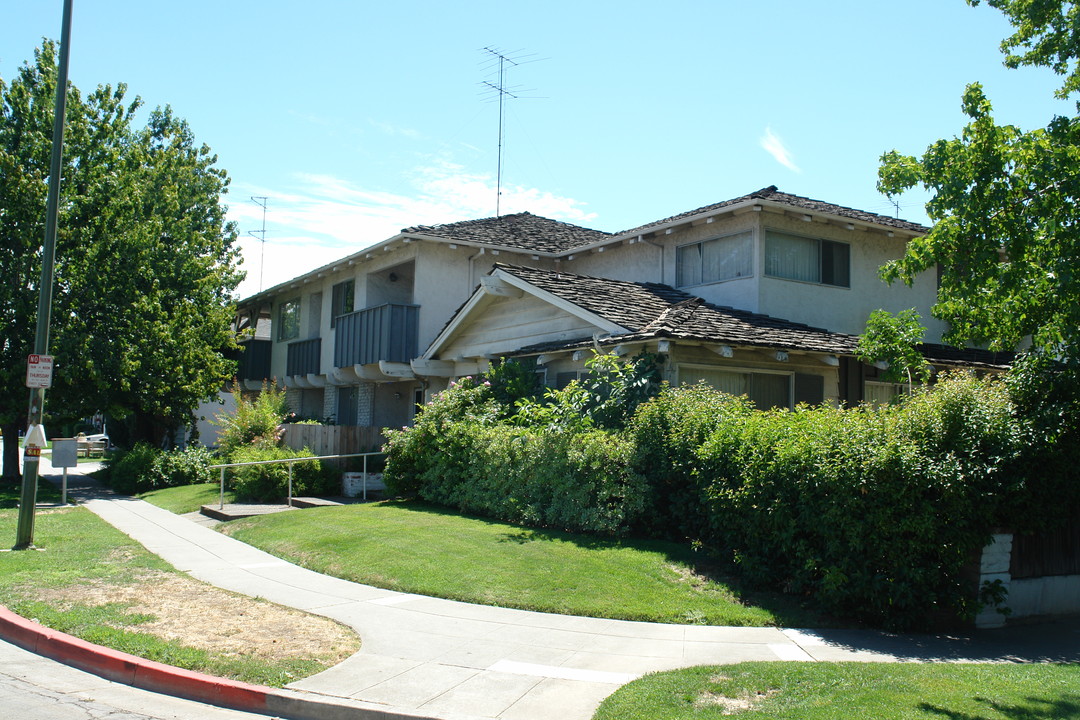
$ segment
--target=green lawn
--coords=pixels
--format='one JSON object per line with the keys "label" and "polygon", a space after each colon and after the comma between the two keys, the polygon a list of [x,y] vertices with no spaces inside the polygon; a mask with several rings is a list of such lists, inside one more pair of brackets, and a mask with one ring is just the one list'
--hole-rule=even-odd
{"label": "green lawn", "polygon": [[624,720],[632,717],[653,720],[700,720],[736,715],[747,720],[848,720],[864,718],[875,720],[1080,720],[1080,665],[1028,664],[946,664],[776,663],[699,667],[650,675],[624,686],[603,702],[593,720]]}
{"label": "green lawn", "polygon": [[[17,507],[21,498],[21,483],[11,483],[0,481],[0,509],[8,509]],[[60,490],[49,481],[39,478],[36,499],[37,503],[59,503],[61,496]],[[0,540],[0,547],[4,547],[4,543]],[[11,543],[14,544],[14,538]]]}
{"label": "green lawn", "polygon": [[[210,652],[168,641],[143,631],[141,626],[156,619],[151,615],[132,613],[130,604],[111,602],[96,604],[68,600],[56,602],[56,595],[79,598],[86,587],[141,585],[150,577],[159,578],[165,573],[184,575],[85,508],[39,510],[36,515],[34,541],[43,551],[6,552],[0,555],[0,603],[19,614],[45,625],[92,642],[145,658],[201,672],[256,683],[278,686],[326,669],[341,658],[302,657],[274,662],[257,654]],[[0,510],[0,538],[7,539],[0,544],[10,547],[16,538],[17,510]]]}
{"label": "green lawn", "polygon": [[525,528],[489,520],[466,517],[448,510],[413,503],[385,502],[330,508],[319,508],[232,521],[218,529],[240,540],[314,570],[364,584],[468,602],[576,615],[661,622],[745,626],[788,625],[807,627],[825,624],[788,598],[773,595],[741,596],[729,581],[699,563],[707,559],[679,544],[655,541],[603,539],[554,531]]}
{"label": "green lawn", "polygon": [[[217,483],[182,486],[151,491],[136,496],[139,498],[177,514],[182,514],[198,511],[202,505],[212,505],[217,506],[220,500],[220,485]],[[235,494],[226,489],[224,503],[232,503],[235,499]]]}

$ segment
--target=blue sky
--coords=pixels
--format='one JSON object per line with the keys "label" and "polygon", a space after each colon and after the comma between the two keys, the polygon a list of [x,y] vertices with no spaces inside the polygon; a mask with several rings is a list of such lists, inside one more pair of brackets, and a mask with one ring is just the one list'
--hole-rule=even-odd
{"label": "blue sky", "polygon": [[[190,0],[171,4],[112,0],[75,0],[70,78],[84,92],[102,83],[124,83],[151,108],[167,104],[189,121],[199,141],[211,147],[233,180],[227,202],[239,228],[249,276],[238,292],[244,296],[272,285],[390,236],[404,227],[495,215],[499,107],[481,83],[496,82],[487,46],[524,62],[507,70],[506,84],[523,96],[506,103],[501,211],[526,211],[599,229],[618,231],[775,184],[784,191],[891,215],[896,210],[874,189],[879,156],[890,148],[917,155],[938,138],[955,136],[964,124],[959,98],[967,82],[982,81],[1000,120],[1032,129],[1073,108],[1051,98],[1059,79],[1042,69],[1005,70],[997,44],[1011,31],[1000,12],[954,0],[777,0],[767,3],[684,1],[432,2]],[[62,0],[30,0],[10,5],[0,28],[0,78],[10,79],[44,37],[59,38]],[[901,217],[926,223],[920,195],[901,198]],[[268,196],[265,255],[249,232],[261,230],[262,210],[250,197]]]}

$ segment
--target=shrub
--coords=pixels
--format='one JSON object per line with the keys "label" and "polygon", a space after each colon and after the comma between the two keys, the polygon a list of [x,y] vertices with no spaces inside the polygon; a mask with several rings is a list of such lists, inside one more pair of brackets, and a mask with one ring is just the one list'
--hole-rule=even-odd
{"label": "shrub", "polygon": [[525,524],[607,534],[622,533],[644,510],[644,480],[630,471],[629,446],[623,437],[609,432],[543,429],[535,431],[498,422],[499,409],[484,381],[466,380],[437,395],[423,410],[412,428],[388,432],[385,480],[390,491],[399,495],[414,496],[469,512]]}
{"label": "shrub", "polygon": [[116,492],[124,494],[136,494],[160,488],[192,484],[214,482],[213,472],[207,467],[215,461],[210,452],[201,446],[191,446],[185,450],[160,451],[145,443],[139,443],[129,451],[119,453],[107,462],[103,478]]}
{"label": "shrub", "polygon": [[[229,484],[239,500],[270,502],[278,501],[288,496],[289,482],[289,463],[276,463],[232,468]],[[332,468],[326,468],[317,460],[292,463],[292,487],[294,496],[335,494],[339,491],[338,472]],[[234,452],[232,463],[272,461],[316,456],[308,449],[296,451],[289,448],[254,444],[239,448]]]}
{"label": "shrub", "polygon": [[161,451],[156,450],[147,443],[138,443],[129,451],[119,451],[106,461],[103,476],[106,483],[118,493],[130,495],[145,491],[150,489],[150,477],[156,459]]}
{"label": "shrub", "polygon": [[965,571],[972,557],[988,540],[991,526],[1006,512],[1002,500],[1015,477],[1016,459],[1025,443],[1003,383],[950,374],[901,405],[879,408],[800,407],[793,411],[759,412],[703,389],[671,389],[642,409],[633,426],[636,470],[649,475],[656,499],[668,494],[667,531],[686,531],[734,561],[745,579],[810,597],[825,611],[893,628],[924,627],[940,620],[971,617],[977,609]]}
{"label": "shrub", "polygon": [[170,487],[183,485],[212,483],[216,480],[214,472],[208,468],[217,461],[210,451],[204,447],[193,445],[181,451],[172,451],[159,454],[151,470],[151,482],[154,488]]}
{"label": "shrub", "polygon": [[284,390],[271,383],[264,383],[260,392],[252,399],[245,398],[237,388],[233,392],[236,408],[232,414],[217,415],[215,424],[220,427],[218,446],[222,456],[235,463],[235,454],[239,449],[253,444],[266,445],[276,445],[279,439],[279,428],[288,413],[288,408]]}

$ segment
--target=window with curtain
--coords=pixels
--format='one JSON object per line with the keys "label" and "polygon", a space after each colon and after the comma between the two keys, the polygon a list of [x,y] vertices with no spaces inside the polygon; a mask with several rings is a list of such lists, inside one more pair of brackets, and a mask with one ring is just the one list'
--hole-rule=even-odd
{"label": "window with curtain", "polygon": [[681,384],[693,384],[704,382],[721,391],[733,395],[746,395],[758,409],[790,408],[792,404],[791,399],[792,373],[776,373],[679,366],[679,380]]}
{"label": "window with curtain", "polygon": [[681,287],[751,276],[753,272],[753,235],[751,230],[745,232],[681,246],[676,249],[676,278],[677,286]]}
{"label": "window with curtain", "polygon": [[284,341],[294,339],[299,336],[300,326],[300,299],[297,298],[281,303],[278,308],[278,340]]}
{"label": "window with curtain", "polygon": [[844,243],[805,237],[776,231],[767,230],[765,236],[765,276],[850,288],[850,246]]}

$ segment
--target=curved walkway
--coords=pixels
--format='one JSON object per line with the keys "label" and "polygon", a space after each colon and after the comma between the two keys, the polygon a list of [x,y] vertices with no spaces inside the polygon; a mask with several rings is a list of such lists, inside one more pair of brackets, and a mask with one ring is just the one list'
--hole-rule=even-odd
{"label": "curved walkway", "polygon": [[648,672],[702,664],[725,664],[749,660],[962,661],[1080,661],[1080,623],[1072,621],[978,633],[972,636],[899,636],[871,631],[817,631],[670,625],[565,616],[476,605],[390,591],[352,583],[306,570],[145,502],[124,497],[100,495],[83,500],[88,508],[181,570],[216,586],[332,618],[355,629],[363,640],[362,650],[337,666],[287,687],[294,697],[355,708],[361,713],[339,717],[388,717],[360,710],[385,710],[398,716],[466,720],[589,720],[600,701],[623,684]]}

